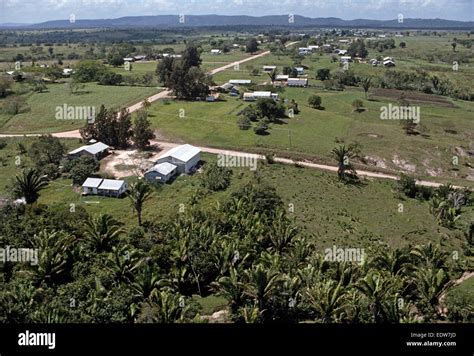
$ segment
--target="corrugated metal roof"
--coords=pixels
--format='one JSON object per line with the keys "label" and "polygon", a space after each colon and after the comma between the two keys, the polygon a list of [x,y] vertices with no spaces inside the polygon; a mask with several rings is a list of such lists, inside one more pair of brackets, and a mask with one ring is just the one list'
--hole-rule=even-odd
{"label": "corrugated metal roof", "polygon": [[163,175],[167,175],[171,173],[175,170],[176,170],[177,166],[173,164],[166,162],[155,165],[146,172],[146,173],[151,172],[156,172]]}
{"label": "corrugated metal roof", "polygon": [[120,190],[120,189],[125,183],[125,181],[121,180],[116,180],[104,179],[102,183],[99,187],[99,189],[110,190]]}
{"label": "corrugated metal roof", "polygon": [[109,146],[101,142],[97,142],[97,143],[90,145],[86,145],[69,152],[69,154],[74,154],[78,153],[82,151],[86,151],[90,153],[95,155],[96,154],[105,151],[105,150],[110,148]]}
{"label": "corrugated metal roof", "polygon": [[82,187],[91,188],[98,188],[101,183],[104,180],[101,178],[87,178],[83,184]]}
{"label": "corrugated metal roof", "polygon": [[233,79],[229,80],[229,83],[232,84],[251,84],[252,81],[251,80],[241,79]]}
{"label": "corrugated metal roof", "polygon": [[171,157],[175,159],[179,160],[183,162],[187,162],[201,152],[201,150],[197,147],[187,144],[179,146],[178,146],[171,149],[167,152],[159,157],[158,159],[161,159],[167,157]]}

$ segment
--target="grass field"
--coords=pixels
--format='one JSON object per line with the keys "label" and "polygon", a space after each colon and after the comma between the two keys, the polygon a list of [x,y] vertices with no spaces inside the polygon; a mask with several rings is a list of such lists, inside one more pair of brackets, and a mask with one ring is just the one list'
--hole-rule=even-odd
{"label": "grass field", "polygon": [[[0,132],[5,133],[40,133],[61,131],[77,129],[84,126],[84,120],[57,120],[55,117],[57,106],[62,106],[65,104],[69,106],[93,106],[97,108],[103,103],[107,108],[114,107],[119,108],[139,102],[144,98],[160,91],[154,88],[115,86],[105,86],[89,83],[78,94],[71,94],[65,84],[50,84],[44,93],[33,93],[25,94],[28,110],[15,115],[0,114]],[[0,104],[1,106],[5,99],[1,99]]]}
{"label": "grass field", "polygon": [[[337,145],[336,140],[347,144],[357,141],[362,145],[362,153],[377,161],[381,167],[396,169],[402,168],[395,157],[407,163],[401,165],[416,164],[413,172],[421,177],[444,178],[456,180],[467,178],[472,172],[465,164],[472,164],[472,157],[460,156],[458,165],[453,167],[452,160],[453,155],[459,155],[455,148],[473,149],[469,146],[474,142],[473,117],[474,103],[459,101],[454,101],[454,108],[441,107],[433,105],[422,105],[420,109],[424,135],[407,136],[398,121],[388,120],[380,120],[380,107],[395,101],[381,98],[376,101],[365,100],[363,92],[357,88],[347,90],[343,92],[333,92],[310,88],[304,89],[288,88],[280,95],[298,102],[301,113],[278,124],[273,124],[268,136],[256,136],[252,130],[242,131],[236,126],[237,114],[249,104],[237,98],[226,96],[223,102],[207,103],[173,102],[165,104],[161,102],[156,103],[151,107],[150,115],[153,125],[163,137],[175,140],[182,140],[190,143],[228,148],[251,149],[259,148],[272,149],[295,154],[304,153],[330,161],[330,151]],[[325,110],[316,110],[309,107],[306,102],[311,94],[321,95]],[[362,99],[367,110],[361,113],[354,112],[351,104],[354,99]],[[180,109],[184,109],[185,117],[181,119],[178,114]]]}

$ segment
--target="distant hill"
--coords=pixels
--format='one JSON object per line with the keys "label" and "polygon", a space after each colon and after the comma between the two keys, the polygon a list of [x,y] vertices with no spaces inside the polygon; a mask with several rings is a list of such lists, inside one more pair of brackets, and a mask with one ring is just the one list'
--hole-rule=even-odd
{"label": "distant hill", "polygon": [[[338,18],[311,18],[298,15],[294,15],[294,22],[290,24],[288,15],[263,16],[262,17],[242,16],[202,15],[186,15],[182,24],[178,15],[159,15],[157,16],[134,16],[112,19],[76,20],[73,24],[66,20],[57,20],[29,25],[21,25],[21,27],[37,29],[68,28],[120,28],[143,27],[158,27],[162,28],[179,27],[251,26],[306,27],[344,27],[367,28],[389,28],[412,29],[474,29],[474,22],[448,20],[440,19],[404,19],[403,23],[398,23],[397,19],[391,20],[369,20],[365,19],[345,20]],[[7,24],[0,27],[20,27],[19,24]]]}

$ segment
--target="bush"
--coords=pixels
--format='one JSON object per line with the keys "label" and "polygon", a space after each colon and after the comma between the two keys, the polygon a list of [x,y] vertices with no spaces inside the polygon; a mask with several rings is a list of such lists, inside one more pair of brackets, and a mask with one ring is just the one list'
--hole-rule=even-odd
{"label": "bush", "polygon": [[359,112],[363,111],[363,101],[361,99],[357,99],[352,102],[352,107],[353,107],[355,111]]}
{"label": "bush", "polygon": [[411,198],[415,198],[417,191],[416,181],[414,177],[405,174],[401,174],[401,175],[398,181],[397,188],[398,192],[402,193],[406,196]]}
{"label": "bush", "polygon": [[111,72],[106,72],[108,73],[104,73],[99,79],[99,84],[104,85],[117,85],[121,83],[123,79],[121,75]]}
{"label": "bush", "polygon": [[249,118],[245,117],[240,117],[237,122],[237,124],[240,130],[248,130],[251,126],[251,122]]}
{"label": "bush", "polygon": [[99,164],[93,157],[83,156],[85,157],[80,157],[76,159],[68,161],[64,164],[64,171],[69,173],[69,177],[73,180],[73,184],[82,184],[87,178],[95,173],[99,168]]}
{"label": "bush", "polygon": [[7,145],[7,143],[5,139],[0,139],[0,149],[2,149],[6,147]]}
{"label": "bush", "polygon": [[215,163],[211,163],[206,166],[202,175],[201,176],[201,185],[206,188],[212,191],[217,191],[224,190],[230,185],[232,173],[232,170],[226,168]]}
{"label": "bush", "polygon": [[309,106],[313,107],[311,108],[319,109],[321,108],[322,100],[323,99],[319,96],[317,95],[313,95],[309,97],[308,102]]}
{"label": "bush", "polygon": [[264,135],[268,133],[268,129],[269,129],[267,122],[265,121],[267,120],[261,119],[254,128],[254,130],[255,134],[260,135]]}

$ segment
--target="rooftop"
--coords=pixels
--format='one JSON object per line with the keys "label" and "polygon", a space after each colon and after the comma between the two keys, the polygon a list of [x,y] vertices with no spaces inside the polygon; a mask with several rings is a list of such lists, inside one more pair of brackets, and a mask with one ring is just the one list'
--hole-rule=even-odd
{"label": "rooftop", "polygon": [[126,182],[122,180],[116,180],[104,179],[99,187],[99,189],[110,190],[120,190],[120,189],[123,185]]}
{"label": "rooftop", "polygon": [[162,155],[157,159],[159,159],[167,157],[171,157],[181,161],[186,162],[188,161],[201,152],[201,150],[197,147],[187,144],[183,144],[185,145],[178,146],[171,149],[167,152]]}
{"label": "rooftop", "polygon": [[146,172],[156,172],[163,175],[167,175],[173,172],[177,167],[176,165],[166,162],[155,165]]}
{"label": "rooftop", "polygon": [[101,178],[87,178],[83,184],[82,183],[82,187],[91,188],[98,188],[101,183],[103,179]]}
{"label": "rooftop", "polygon": [[86,151],[90,153],[95,155],[96,154],[105,151],[105,150],[110,148],[109,146],[101,142],[94,143],[96,144],[82,146],[74,150],[69,152],[69,154],[74,154],[78,153],[82,151]]}

